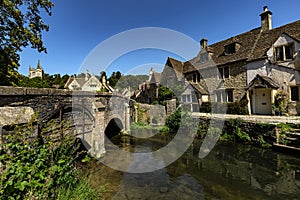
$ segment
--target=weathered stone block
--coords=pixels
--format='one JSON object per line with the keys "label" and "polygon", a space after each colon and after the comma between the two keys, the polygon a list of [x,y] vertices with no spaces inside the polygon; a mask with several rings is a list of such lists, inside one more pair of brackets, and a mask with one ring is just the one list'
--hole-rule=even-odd
{"label": "weathered stone block", "polygon": [[14,95],[26,95],[26,88],[17,87],[5,86],[1,86],[0,89],[0,95],[5,95],[9,96]]}
{"label": "weathered stone block", "polygon": [[49,93],[49,89],[47,88],[27,88],[26,90],[26,94],[29,95],[48,95]]}
{"label": "weathered stone block", "polygon": [[2,126],[14,124],[28,123],[34,113],[33,109],[30,107],[0,107],[0,126]]}

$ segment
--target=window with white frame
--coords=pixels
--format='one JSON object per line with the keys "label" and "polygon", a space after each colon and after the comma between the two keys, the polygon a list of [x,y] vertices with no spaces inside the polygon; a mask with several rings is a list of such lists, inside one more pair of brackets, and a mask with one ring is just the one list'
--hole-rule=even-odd
{"label": "window with white frame", "polygon": [[216,101],[221,103],[224,102],[233,102],[233,89],[228,89],[224,90],[220,90],[216,92]]}
{"label": "window with white frame", "polygon": [[293,45],[294,47],[293,43],[291,43],[289,44],[275,47],[276,62],[277,61],[284,61],[293,59],[294,50]]}
{"label": "window with white frame", "polygon": [[191,99],[191,95],[182,95],[181,99],[183,103],[191,103],[192,102]]}

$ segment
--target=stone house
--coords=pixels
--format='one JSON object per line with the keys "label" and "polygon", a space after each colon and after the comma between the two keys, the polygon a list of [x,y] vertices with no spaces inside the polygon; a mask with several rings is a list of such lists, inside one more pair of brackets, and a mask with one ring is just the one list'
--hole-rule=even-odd
{"label": "stone house", "polygon": [[168,57],[165,65],[161,75],[162,78],[160,84],[167,87],[167,88],[171,88],[175,85],[179,84],[182,85],[184,80],[183,68],[184,64],[184,63],[173,58],[169,57]]}
{"label": "stone house", "polygon": [[300,80],[300,20],[272,29],[272,12],[265,6],[261,16],[261,27],[249,31],[213,44],[209,45],[207,38],[200,41],[201,50],[196,57],[187,62],[183,63],[180,70],[175,70],[178,72],[182,71],[184,77],[198,92],[198,99],[201,99],[203,95],[207,101],[221,103],[240,102],[244,100],[248,102],[248,110],[250,114],[270,114],[274,113],[272,109],[276,93],[281,90],[289,94],[289,101],[288,112],[291,114],[300,114],[300,96],[299,92]]}
{"label": "stone house", "polygon": [[138,102],[142,103],[146,103],[150,104],[158,100],[158,94],[161,78],[161,73],[155,72],[155,71],[152,67],[149,73],[149,79],[147,80],[143,83],[139,85],[139,87],[134,93],[132,97],[132,98]]}
{"label": "stone house", "polygon": [[29,67],[29,73],[28,77],[31,79],[32,78],[38,77],[43,78],[44,76],[44,71],[42,67],[41,68],[40,60],[38,60],[38,63],[36,68]]}
{"label": "stone house", "polygon": [[91,91],[100,91],[113,92],[114,90],[109,84],[108,80],[107,82],[105,76],[102,77],[102,81],[99,80],[94,74],[90,75],[88,71],[88,69],[85,74],[85,77],[81,78],[74,77],[70,77],[66,83],[64,87],[65,88],[71,90]]}

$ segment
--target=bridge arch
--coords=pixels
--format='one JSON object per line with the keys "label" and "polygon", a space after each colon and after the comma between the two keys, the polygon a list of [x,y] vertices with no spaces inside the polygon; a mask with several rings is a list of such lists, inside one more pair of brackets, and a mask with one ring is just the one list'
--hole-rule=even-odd
{"label": "bridge arch", "polygon": [[121,120],[122,118],[118,115],[113,115],[108,122],[104,132],[107,138],[109,138],[109,139],[119,134],[122,129],[124,129],[124,124],[122,120]]}

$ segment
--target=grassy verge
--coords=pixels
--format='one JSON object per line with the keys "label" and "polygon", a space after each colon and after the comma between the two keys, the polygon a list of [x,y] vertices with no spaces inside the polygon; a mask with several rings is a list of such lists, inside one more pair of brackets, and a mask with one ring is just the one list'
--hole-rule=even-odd
{"label": "grassy verge", "polygon": [[166,126],[158,126],[148,125],[141,123],[132,123],[130,127],[132,131],[133,130],[137,130],[141,129],[146,130],[144,129],[151,130],[157,130],[161,132],[165,132],[169,131],[169,128]]}

